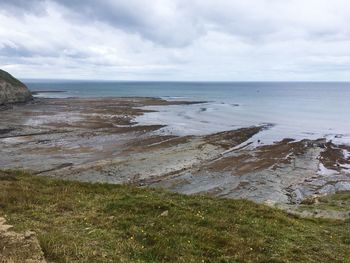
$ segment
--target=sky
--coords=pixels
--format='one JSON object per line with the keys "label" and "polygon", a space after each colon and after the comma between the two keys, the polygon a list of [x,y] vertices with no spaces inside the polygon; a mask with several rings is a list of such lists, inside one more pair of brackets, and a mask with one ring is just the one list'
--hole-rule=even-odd
{"label": "sky", "polygon": [[350,81],[350,1],[344,0],[137,0],[0,0],[0,68],[22,79],[34,78],[39,79],[150,80],[201,81]]}

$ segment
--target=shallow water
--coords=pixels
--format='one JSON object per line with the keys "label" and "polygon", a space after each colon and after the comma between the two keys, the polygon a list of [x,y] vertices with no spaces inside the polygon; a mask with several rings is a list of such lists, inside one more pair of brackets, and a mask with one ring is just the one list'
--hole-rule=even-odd
{"label": "shallow water", "polygon": [[205,134],[265,123],[274,124],[271,128],[254,137],[255,141],[260,140],[264,143],[269,143],[287,137],[298,139],[307,138],[313,139],[323,137],[345,143],[350,143],[350,83],[323,83],[283,82],[234,82],[230,83],[198,82],[92,82],[67,81],[25,81],[31,90],[52,90],[67,91],[63,93],[48,93],[39,95],[46,97],[98,97],[121,96],[141,96],[162,97],[166,99],[189,100],[204,100],[209,102],[202,104],[180,106],[150,107],[160,112],[146,114],[138,118],[137,121],[148,124],[167,124],[167,127],[160,132],[182,135],[191,134]]}

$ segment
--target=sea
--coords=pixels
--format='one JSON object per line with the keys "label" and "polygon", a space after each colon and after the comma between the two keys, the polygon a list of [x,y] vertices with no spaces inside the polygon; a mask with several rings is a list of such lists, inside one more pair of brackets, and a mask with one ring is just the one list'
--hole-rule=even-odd
{"label": "sea", "polygon": [[180,135],[201,135],[259,125],[265,125],[267,128],[251,139],[253,143],[268,144],[287,138],[291,138],[296,140],[326,138],[337,143],[350,144],[350,82],[144,82],[122,81],[115,82],[107,81],[68,81],[24,80],[31,91],[52,91],[39,93],[35,96],[53,98],[82,97],[131,97],[136,96],[157,97],[170,100],[203,101],[203,103],[189,105],[155,106],[146,107],[157,111],[137,117],[136,121],[140,124],[165,124],[165,128],[161,129],[158,133]]}

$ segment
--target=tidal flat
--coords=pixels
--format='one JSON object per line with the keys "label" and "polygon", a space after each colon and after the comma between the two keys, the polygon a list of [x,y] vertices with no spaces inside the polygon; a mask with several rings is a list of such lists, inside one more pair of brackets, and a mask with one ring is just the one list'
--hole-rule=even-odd
{"label": "tidal flat", "polygon": [[[252,126],[206,135],[193,135],[179,136],[157,132],[165,125],[145,125],[136,122],[136,118],[149,112],[146,106],[188,105],[202,102],[178,101],[169,101],[157,98],[141,97],[115,97],[113,98],[89,98],[35,99],[33,102],[4,109],[0,113],[0,147],[1,151],[0,164],[1,169],[16,169],[25,170],[37,175],[85,182],[119,184],[127,184],[142,187],[161,188],[180,193],[191,194],[204,194],[217,197],[250,200],[271,205],[306,216],[310,215],[306,210],[300,211],[299,207],[308,203],[317,203],[319,199],[326,195],[350,190],[350,145],[336,144],[324,138],[297,140],[288,138],[266,145],[252,144],[252,138],[264,130],[269,129],[269,125]],[[349,218],[349,210],[326,213],[322,210],[312,212],[312,216],[340,218]]]}

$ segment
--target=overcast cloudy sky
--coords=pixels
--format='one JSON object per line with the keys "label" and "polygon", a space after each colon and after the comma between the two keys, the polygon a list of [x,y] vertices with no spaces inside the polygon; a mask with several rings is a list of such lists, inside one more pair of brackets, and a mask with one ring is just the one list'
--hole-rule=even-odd
{"label": "overcast cloudy sky", "polygon": [[350,0],[344,0],[98,0],[0,0],[0,67],[21,78],[141,80],[276,80],[350,80]]}

